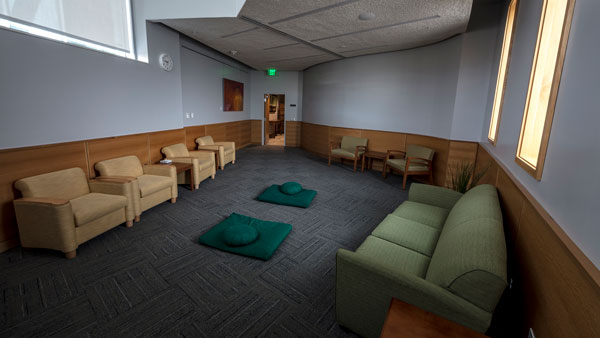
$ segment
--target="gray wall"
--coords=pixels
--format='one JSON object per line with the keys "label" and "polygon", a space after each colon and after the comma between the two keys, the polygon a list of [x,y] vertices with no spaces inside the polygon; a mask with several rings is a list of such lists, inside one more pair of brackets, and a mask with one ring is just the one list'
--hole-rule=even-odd
{"label": "gray wall", "polygon": [[[0,121],[0,149],[20,147],[177,128],[182,128],[181,82],[178,34],[159,25],[149,24],[148,29],[150,54],[154,56],[148,64],[3,29],[0,29],[0,99],[1,104]],[[172,72],[163,71],[157,64],[158,55],[164,52],[169,53],[176,62]]]}
{"label": "gray wall", "polygon": [[598,128],[600,121],[598,98],[600,91],[600,67],[598,63],[600,22],[596,16],[600,11],[600,0],[577,0],[568,45],[543,174],[542,181],[536,181],[514,162],[519,135],[543,0],[520,1],[502,114],[496,148],[487,143],[490,114],[488,110],[480,139],[486,146],[533,195],[591,260],[600,268],[600,227],[598,223],[597,214],[600,204],[598,195],[600,184],[597,173],[600,169],[600,135]]}
{"label": "gray wall", "polygon": [[[183,115],[184,125],[187,126],[246,120],[250,119],[252,90],[250,80],[250,68],[223,56],[219,53],[198,44],[183,36],[181,40],[182,93]],[[223,112],[223,78],[244,83],[244,110],[240,112]],[[190,117],[193,112],[194,118]],[[190,118],[186,118],[189,113]]]}
{"label": "gray wall", "polygon": [[[440,43],[410,50],[357,57],[318,65],[304,71],[303,104],[302,121],[325,125],[412,133],[449,138],[451,133],[462,42],[459,36]],[[476,128],[481,129],[481,124]]]}

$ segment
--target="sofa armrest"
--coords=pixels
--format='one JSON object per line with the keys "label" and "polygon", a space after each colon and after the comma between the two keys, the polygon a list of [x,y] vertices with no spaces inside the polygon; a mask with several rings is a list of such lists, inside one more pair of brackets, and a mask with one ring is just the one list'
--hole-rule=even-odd
{"label": "sofa armrest", "polygon": [[212,151],[206,151],[199,150],[195,151],[190,151],[190,156],[202,161],[212,161],[214,162],[215,157],[215,153]]}
{"label": "sofa armrest", "polygon": [[339,323],[366,337],[379,337],[392,297],[481,332],[485,331],[489,326],[492,314],[485,311],[444,289],[417,276],[403,273],[397,270],[391,270],[380,264],[377,260],[343,249],[339,249],[336,258],[336,316]]}
{"label": "sofa armrest", "polygon": [[409,191],[408,200],[415,202],[431,205],[447,209],[451,209],[455,204],[463,195],[463,194],[450,189],[440,187],[431,185],[413,183]]}
{"label": "sofa armrest", "polygon": [[197,148],[199,150],[219,150],[219,148],[224,147],[219,145],[214,144],[216,145],[198,145]]}
{"label": "sofa armrest", "polygon": [[222,141],[220,142],[214,142],[214,145],[224,146],[225,148],[229,148],[235,150],[235,142],[227,141]]}
{"label": "sofa armrest", "polygon": [[[154,164],[147,164],[143,166],[143,170],[144,174],[162,176],[164,176],[172,178],[171,197],[176,199],[178,197],[177,178],[177,172],[176,167],[172,165]],[[173,158],[172,160],[175,162],[192,163],[193,165],[194,158],[183,158],[189,160],[189,162],[177,161]]]}
{"label": "sofa armrest", "polygon": [[19,235],[22,246],[52,249],[61,251],[66,253],[76,250],[78,245],[76,239],[74,218],[71,205],[68,200],[52,198],[22,198],[13,201],[19,230]]}
{"label": "sofa armrest", "polygon": [[125,183],[128,183],[137,180],[137,178],[132,176],[99,176],[92,180],[102,182]]}
{"label": "sofa armrest", "polygon": [[139,216],[141,213],[141,208],[139,208],[140,202],[139,187],[137,183],[137,179],[133,178],[133,180],[123,178],[107,177],[90,180],[88,183],[91,191],[89,192],[123,196],[127,198],[126,215],[126,220],[130,221],[134,220],[135,216]]}

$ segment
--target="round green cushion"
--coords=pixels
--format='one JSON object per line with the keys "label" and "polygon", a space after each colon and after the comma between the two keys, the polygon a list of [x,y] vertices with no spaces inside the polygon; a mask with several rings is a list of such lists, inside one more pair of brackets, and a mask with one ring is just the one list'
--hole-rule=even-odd
{"label": "round green cushion", "polygon": [[298,193],[302,191],[302,187],[299,183],[295,182],[288,182],[281,185],[280,189],[282,193],[289,195],[293,195]]}
{"label": "round green cushion", "polygon": [[258,237],[258,233],[255,227],[245,224],[237,224],[231,226],[224,230],[223,234],[223,238],[226,244],[230,246],[242,246],[247,245],[255,241]]}

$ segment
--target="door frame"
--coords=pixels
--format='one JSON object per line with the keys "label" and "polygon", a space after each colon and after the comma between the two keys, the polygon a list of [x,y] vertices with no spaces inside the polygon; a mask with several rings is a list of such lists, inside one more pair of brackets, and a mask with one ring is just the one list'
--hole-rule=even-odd
{"label": "door frame", "polygon": [[[285,96],[287,94],[281,94],[273,93],[275,94],[265,93],[264,95],[263,93],[264,108],[262,128],[262,146],[267,145],[268,135],[267,136],[268,128],[268,122],[269,124],[268,115],[268,109],[270,101],[272,95]],[[287,127],[287,122],[285,114],[284,117],[284,143],[284,147],[286,146],[286,142],[285,135]],[[285,110],[285,105],[284,108]]]}

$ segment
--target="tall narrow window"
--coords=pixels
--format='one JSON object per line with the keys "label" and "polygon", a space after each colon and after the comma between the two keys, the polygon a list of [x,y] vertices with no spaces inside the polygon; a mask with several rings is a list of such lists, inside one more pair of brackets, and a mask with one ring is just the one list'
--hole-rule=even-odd
{"label": "tall narrow window", "polygon": [[515,26],[515,22],[518,0],[512,0],[508,8],[505,30],[498,73],[497,82],[491,118],[488,136],[488,140],[494,145],[496,144],[498,133],[503,102],[507,75],[510,59],[512,43],[513,31]]}
{"label": "tall narrow window", "polygon": [[516,162],[539,181],[541,178],[554,112],[571,22],[575,0],[544,0],[534,57],[518,146],[516,156]]}

